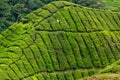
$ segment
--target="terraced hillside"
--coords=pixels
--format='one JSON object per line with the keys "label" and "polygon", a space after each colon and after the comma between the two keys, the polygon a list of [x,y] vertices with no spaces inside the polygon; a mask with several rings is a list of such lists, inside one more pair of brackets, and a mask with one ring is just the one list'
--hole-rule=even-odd
{"label": "terraced hillside", "polygon": [[71,3],[63,1],[59,1],[57,2],[53,2],[29,14],[19,22],[14,24],[15,25],[10,26],[10,28],[0,34],[0,80],[7,80],[5,79],[12,80],[18,80],[22,79],[29,80],[76,80],[85,77],[93,75],[97,73],[105,67],[113,63],[119,59],[120,59],[120,13],[116,13],[88,8],[82,7],[78,5]]}
{"label": "terraced hillside", "polygon": [[101,0],[105,3],[105,7],[110,10],[116,10],[119,6],[120,8],[120,0]]}

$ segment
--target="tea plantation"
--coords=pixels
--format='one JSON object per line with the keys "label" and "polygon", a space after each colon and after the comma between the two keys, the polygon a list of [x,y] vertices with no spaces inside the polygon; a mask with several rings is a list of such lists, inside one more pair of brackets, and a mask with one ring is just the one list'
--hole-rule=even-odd
{"label": "tea plantation", "polygon": [[[22,18],[20,22],[14,24],[8,29],[4,31],[0,34],[0,80],[76,80],[97,74],[110,73],[118,73],[119,75],[119,71],[120,67],[116,67],[118,60],[119,62],[120,56],[120,13],[101,10],[83,7],[69,2],[61,1],[57,1],[48,4],[43,7],[36,10],[26,16],[26,17]],[[112,68],[108,68],[109,66],[114,67]],[[114,71],[113,70],[112,72],[113,68],[115,68]]]}
{"label": "tea plantation", "polygon": [[120,8],[120,0],[102,0],[104,3],[106,8],[112,10],[114,10],[118,8],[119,6]]}

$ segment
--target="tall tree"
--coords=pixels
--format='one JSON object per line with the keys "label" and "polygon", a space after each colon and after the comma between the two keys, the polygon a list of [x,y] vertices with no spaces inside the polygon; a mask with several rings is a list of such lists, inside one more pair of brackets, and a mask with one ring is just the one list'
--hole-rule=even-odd
{"label": "tall tree", "polygon": [[[11,11],[10,13],[11,8],[8,4],[8,1],[10,0],[0,0],[0,31],[6,29],[8,25],[9,26],[12,22],[8,20],[11,18],[9,18],[11,15]],[[9,17],[8,18],[8,16],[9,16]]]}

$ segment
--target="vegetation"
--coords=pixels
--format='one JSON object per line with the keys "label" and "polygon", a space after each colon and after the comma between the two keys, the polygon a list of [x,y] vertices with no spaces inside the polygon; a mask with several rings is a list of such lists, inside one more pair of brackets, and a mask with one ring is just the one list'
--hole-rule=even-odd
{"label": "vegetation", "polygon": [[[18,21],[29,13],[45,5],[46,4],[50,3],[48,2],[57,1],[55,0],[1,0],[0,3],[1,6],[0,7],[0,31],[1,32],[6,29],[11,25],[16,22],[20,22]],[[119,6],[120,4],[119,0],[66,0],[64,1],[69,1],[80,5],[83,6],[85,6],[93,8],[107,9],[109,10],[118,11],[116,12],[120,11]],[[56,0],[59,1],[61,0]]]}
{"label": "vegetation", "polygon": [[[0,75],[1,73],[0,78],[2,80],[11,79],[16,80],[20,79],[39,80],[75,80],[79,79],[96,74],[102,74],[105,70],[105,74],[110,72],[110,70],[116,71],[115,73],[119,70],[119,66],[113,70],[114,65],[116,66],[117,61],[120,59],[120,45],[119,47],[120,41],[120,32],[119,34],[120,26],[120,14],[116,12],[106,11],[102,10],[83,7],[79,5],[73,3],[62,1],[57,1],[55,2],[49,3],[49,4],[32,12],[20,20],[19,22],[15,23],[6,30],[1,33],[0,36]],[[112,68],[107,68],[107,66],[111,66],[111,64],[114,64]]]}
{"label": "vegetation", "polygon": [[[20,19],[25,16],[29,13],[32,12],[32,11],[37,9],[50,2],[55,1],[57,0],[0,0],[0,32],[6,29],[11,25],[16,22],[19,22]],[[104,6],[104,4],[99,0],[65,0],[68,1],[73,2],[81,5],[95,8],[100,8]]]}
{"label": "vegetation", "polygon": [[119,80],[120,78],[120,60],[117,61],[110,65],[104,68],[97,73],[98,74],[90,77],[84,78],[81,80],[94,80],[92,79],[99,80]]}
{"label": "vegetation", "polygon": [[99,71],[99,74],[104,73],[119,73],[120,71],[120,60],[117,61],[110,65]]}
{"label": "vegetation", "polygon": [[120,8],[120,1],[118,0],[101,0],[105,3],[105,7],[110,10],[116,10],[119,6]]}
{"label": "vegetation", "polygon": [[120,78],[120,74],[114,74],[108,73],[110,74],[106,73],[108,74],[95,75],[91,77],[80,79],[81,80],[119,80]]}

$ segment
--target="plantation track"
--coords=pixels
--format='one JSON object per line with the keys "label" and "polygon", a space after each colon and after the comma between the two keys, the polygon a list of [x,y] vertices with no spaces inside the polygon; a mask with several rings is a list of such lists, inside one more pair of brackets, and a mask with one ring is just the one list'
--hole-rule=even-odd
{"label": "plantation track", "polygon": [[12,80],[26,79],[31,80],[39,79],[37,80],[75,80],[96,74],[98,71],[120,59],[120,13],[110,12],[111,11],[98,10],[90,8],[81,7],[81,6],[71,3],[63,1],[59,1],[57,2],[53,2],[29,14],[24,18],[22,18],[20,22],[14,24],[14,25],[10,26],[10,28],[0,34],[0,75],[0,79],[3,80],[9,79]]}

